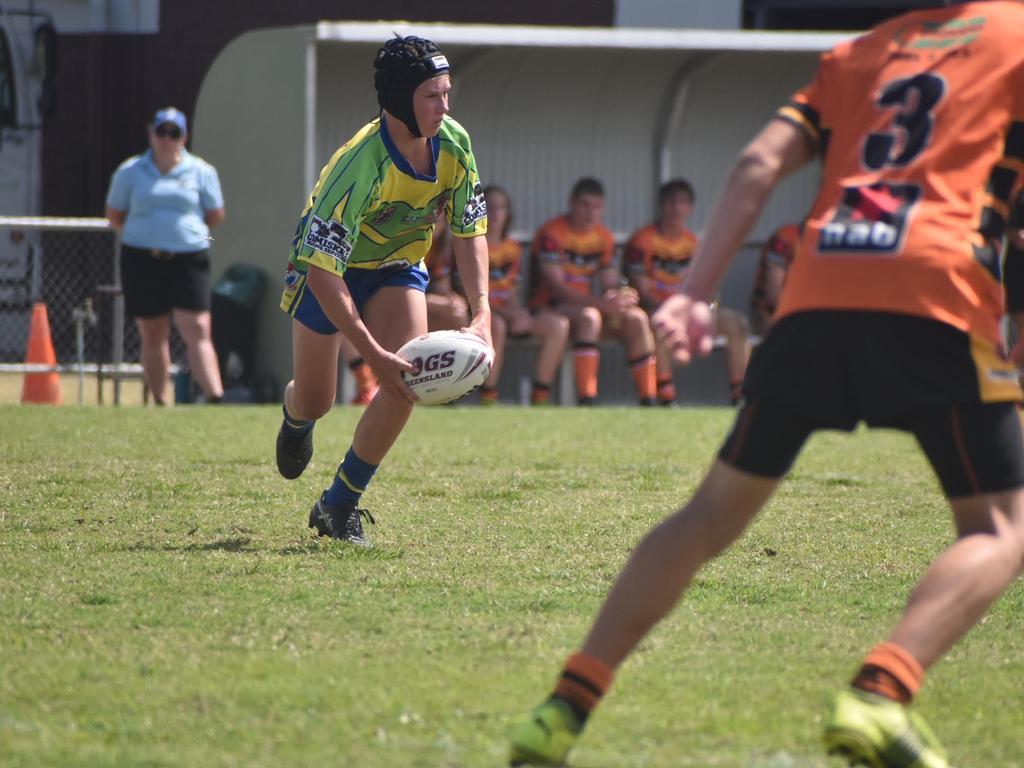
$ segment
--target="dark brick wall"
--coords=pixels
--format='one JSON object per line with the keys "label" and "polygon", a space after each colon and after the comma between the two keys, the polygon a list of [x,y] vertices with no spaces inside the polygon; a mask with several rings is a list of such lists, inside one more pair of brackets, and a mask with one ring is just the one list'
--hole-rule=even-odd
{"label": "dark brick wall", "polygon": [[162,3],[159,35],[61,35],[58,40],[58,69],[56,79],[56,110],[44,125],[43,178],[44,215],[101,215],[110,174],[123,159],[145,149],[144,126],[156,108],[173,103],[191,116],[204,74],[220,50],[236,36],[249,29],[310,23],[320,20],[353,20],[400,19],[415,21],[600,26],[613,24],[615,0],[576,0],[571,3],[555,3],[548,0],[517,0],[511,3],[486,0],[375,0],[371,3],[348,0],[252,0],[248,1],[166,0]]}

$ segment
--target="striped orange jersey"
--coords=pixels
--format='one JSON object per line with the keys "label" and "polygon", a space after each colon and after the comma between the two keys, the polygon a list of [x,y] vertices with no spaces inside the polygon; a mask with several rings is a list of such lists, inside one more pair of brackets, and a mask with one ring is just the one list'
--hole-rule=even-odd
{"label": "striped orange jersey", "polygon": [[997,344],[1003,304],[998,260],[1010,199],[1024,171],[1024,3],[995,0],[908,13],[893,19],[821,56],[815,79],[778,112],[778,116],[804,127],[823,155],[823,183],[808,218],[781,298],[778,317],[813,308],[887,311],[933,318]]}
{"label": "striped orange jersey", "polygon": [[517,241],[510,239],[505,239],[497,247],[489,248],[489,303],[493,306],[501,306],[507,304],[515,297],[519,282],[522,253],[522,247]]}
{"label": "striped orange jersey", "polygon": [[531,306],[537,307],[550,305],[552,299],[541,278],[541,268],[545,265],[556,265],[562,267],[564,283],[572,290],[585,294],[591,294],[594,277],[599,271],[612,265],[615,247],[613,234],[601,224],[584,233],[578,232],[572,228],[567,215],[562,215],[544,224],[537,232],[532,243],[531,292]]}
{"label": "striped orange jersey", "polygon": [[679,236],[669,237],[661,234],[656,224],[651,224],[635,232],[627,243],[625,254],[625,272],[631,280],[645,276],[649,281],[650,291],[659,303],[678,291],[690,262],[697,251],[698,241],[697,236],[686,228]]}

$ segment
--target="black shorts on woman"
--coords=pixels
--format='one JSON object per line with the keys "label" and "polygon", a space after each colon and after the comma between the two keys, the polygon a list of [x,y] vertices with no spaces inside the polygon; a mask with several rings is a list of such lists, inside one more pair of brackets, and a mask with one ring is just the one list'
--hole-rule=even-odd
{"label": "black shorts on woman", "polygon": [[816,430],[852,431],[860,421],[877,428],[891,428],[913,433],[931,463],[948,498],[1004,491],[1024,486],[1024,443],[1018,411],[1020,396],[1015,370],[991,345],[945,323],[921,317],[872,311],[824,310],[795,313],[779,320],[754,352],[743,385],[744,403],[718,457],[741,471],[777,479],[788,472],[807,438]]}
{"label": "black shorts on woman", "polygon": [[209,253],[207,249],[187,252],[175,252],[121,245],[121,282],[128,314],[132,317],[150,318],[166,315],[175,309],[197,312],[209,310],[210,306],[210,292],[211,286]]}

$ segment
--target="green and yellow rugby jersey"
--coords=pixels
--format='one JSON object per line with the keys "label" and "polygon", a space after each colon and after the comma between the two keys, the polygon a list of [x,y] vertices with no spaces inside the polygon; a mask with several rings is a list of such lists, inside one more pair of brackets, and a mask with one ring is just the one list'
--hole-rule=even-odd
{"label": "green and yellow rugby jersey", "polygon": [[456,121],[446,116],[437,135],[430,140],[434,161],[434,175],[418,175],[397,150],[379,117],[368,124],[336,152],[323,170],[298,223],[290,252],[281,307],[288,312],[301,294],[309,264],[342,276],[348,268],[368,270],[419,264],[429,249],[436,220],[445,214],[455,237],[470,237],[487,234],[486,208],[468,134]]}

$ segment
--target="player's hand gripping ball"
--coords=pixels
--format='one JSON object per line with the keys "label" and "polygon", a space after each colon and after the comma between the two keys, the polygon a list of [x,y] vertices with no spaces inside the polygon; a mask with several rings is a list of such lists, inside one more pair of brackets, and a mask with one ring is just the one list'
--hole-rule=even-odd
{"label": "player's hand gripping ball", "polygon": [[451,402],[468,394],[483,384],[489,375],[493,361],[493,355],[490,349],[480,337],[472,333],[452,330],[444,330],[425,334],[411,340],[401,347],[395,354],[413,365],[413,372],[403,372],[404,382],[418,395],[420,404],[433,405]]}

